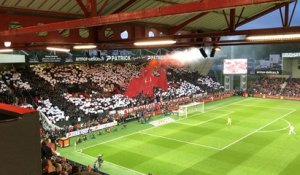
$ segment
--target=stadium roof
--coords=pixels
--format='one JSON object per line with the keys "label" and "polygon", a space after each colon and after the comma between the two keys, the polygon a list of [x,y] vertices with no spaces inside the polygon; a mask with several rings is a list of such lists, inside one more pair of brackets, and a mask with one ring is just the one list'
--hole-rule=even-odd
{"label": "stadium roof", "polygon": [[[223,40],[219,38],[222,36],[279,33],[279,34],[300,32],[300,27],[289,27],[294,11],[289,5],[292,2],[297,2],[293,0],[225,0],[220,1],[206,0],[94,0],[0,0],[0,15],[1,19],[0,42],[8,41],[12,41],[12,47],[18,49],[43,49],[47,46],[57,46],[70,47],[75,44],[94,43],[101,49],[134,48],[133,42],[142,39],[147,39],[151,36],[153,39],[160,38],[170,38],[178,40],[174,47],[185,46],[246,44],[253,43],[244,39],[240,40]],[[240,26],[278,9],[280,10],[282,24],[281,28],[272,29],[250,30],[239,31],[235,29]]]}

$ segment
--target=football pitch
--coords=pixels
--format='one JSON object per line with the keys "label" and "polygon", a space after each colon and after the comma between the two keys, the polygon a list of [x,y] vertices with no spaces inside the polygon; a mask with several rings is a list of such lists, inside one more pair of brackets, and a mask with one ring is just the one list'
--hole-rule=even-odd
{"label": "football pitch", "polygon": [[[97,135],[95,139],[90,139],[86,142],[78,145],[75,151],[74,146],[58,150],[63,156],[87,165],[92,165],[99,154],[103,154],[104,163],[101,170],[112,175],[135,175],[151,173],[153,175],[221,175],[225,174],[240,175],[295,175],[300,173],[300,102],[296,101],[278,100],[253,98],[233,97],[222,100],[205,104],[204,113],[195,112],[189,113],[187,118],[179,118],[174,116],[175,121],[161,126],[154,127],[149,124],[141,124],[135,121],[128,123],[126,128],[119,126],[117,131],[101,135]],[[289,125],[295,126],[296,135],[289,135]],[[232,118],[232,125],[227,127],[226,123],[228,117]],[[157,120],[163,117],[157,117],[151,120]]]}

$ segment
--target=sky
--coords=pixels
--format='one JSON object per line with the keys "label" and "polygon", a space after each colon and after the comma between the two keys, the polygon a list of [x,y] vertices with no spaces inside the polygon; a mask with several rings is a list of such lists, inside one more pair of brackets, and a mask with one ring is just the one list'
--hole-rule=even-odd
{"label": "sky", "polygon": [[[244,25],[238,28],[238,30],[256,29],[263,28],[267,28],[282,27],[282,24],[279,10],[277,10],[273,12],[255,20]],[[297,3],[296,9],[294,13],[293,19],[291,23],[291,26],[300,26],[300,2]],[[292,11],[295,4],[296,3],[291,3],[290,6],[290,17],[292,12]],[[284,15],[284,8],[282,8],[282,11]]]}

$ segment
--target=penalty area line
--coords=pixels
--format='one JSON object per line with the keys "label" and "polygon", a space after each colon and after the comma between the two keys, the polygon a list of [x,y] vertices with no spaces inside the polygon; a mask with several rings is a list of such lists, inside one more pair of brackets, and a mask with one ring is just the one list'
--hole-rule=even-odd
{"label": "penalty area line", "polygon": [[[102,142],[92,145],[86,147],[82,147],[82,150],[88,149],[93,147],[98,146],[103,144],[108,143],[121,139],[131,136],[135,134],[137,134],[141,132],[149,130],[154,129],[161,126],[165,126],[166,125],[160,125],[160,126],[147,128],[139,131],[135,132],[129,134],[114,138],[114,139],[109,140]],[[214,111],[224,107],[229,106],[234,104],[239,103],[246,101],[248,101],[251,99],[249,98],[241,100],[240,100],[232,103],[220,106],[213,109],[210,109],[204,112]],[[183,119],[176,120],[176,122],[181,120],[188,119],[188,118],[181,118]],[[173,123],[174,122],[171,122],[167,124]],[[192,117],[188,117],[190,118]]]}
{"label": "penalty area line", "polygon": [[203,147],[216,150],[223,150],[219,148],[206,145],[199,144],[185,141],[180,140],[172,138],[161,136],[153,134],[146,133],[142,132],[138,132],[141,134],[150,136],[154,137],[161,138],[174,141],[187,144],[196,146]]}
{"label": "penalty area line", "polygon": [[[159,125],[161,126],[152,127],[145,129],[135,132],[129,134],[114,138],[115,139],[108,140],[100,143],[85,147],[81,148],[84,150],[87,149],[100,145],[111,142],[124,138],[125,138],[138,133],[141,132],[153,129],[158,127],[165,126],[165,125]],[[224,107],[229,106],[234,104],[239,103],[250,100],[249,98],[247,99],[245,99],[231,103],[226,105],[220,106],[216,108],[208,110],[205,112],[214,111]],[[179,121],[186,119],[189,119],[187,118],[182,118],[177,120],[176,121],[176,122]],[[168,123],[166,125],[172,123],[173,123],[175,122],[172,122]],[[190,116],[189,118],[191,118]]]}
{"label": "penalty area line", "polygon": [[[216,107],[217,108],[209,109],[207,110],[203,112],[203,113],[207,113],[213,111],[225,111],[229,112],[231,111],[223,110],[218,110],[220,109],[228,106],[233,105],[244,102],[245,101],[249,101],[250,99],[251,98],[246,98],[248,99],[245,99],[238,101],[228,104]],[[176,121],[176,122],[179,121],[195,117],[199,117],[199,114],[201,115],[202,113],[196,113],[198,114],[193,114],[186,118],[181,118],[177,120]]]}
{"label": "penalty area line", "polygon": [[289,108],[275,107],[267,107],[254,105],[250,105],[238,104],[233,104],[235,105],[249,107],[266,108],[264,109],[276,109],[291,110],[296,110],[293,108]]}
{"label": "penalty area line", "polygon": [[227,145],[220,149],[223,150],[235,144],[248,137],[256,133],[262,129],[276,122],[281,119],[282,119],[287,116],[296,111],[297,110],[293,110],[280,117],[266,124],[252,132],[248,134],[233,142]]}
{"label": "penalty area line", "polygon": [[193,124],[190,124],[185,122],[177,121],[179,122],[175,121],[174,123],[183,124],[183,125],[196,126],[204,124],[217,119],[224,117],[233,113],[235,113],[235,111],[232,111],[225,114],[221,115],[220,115],[216,117],[203,121]]}

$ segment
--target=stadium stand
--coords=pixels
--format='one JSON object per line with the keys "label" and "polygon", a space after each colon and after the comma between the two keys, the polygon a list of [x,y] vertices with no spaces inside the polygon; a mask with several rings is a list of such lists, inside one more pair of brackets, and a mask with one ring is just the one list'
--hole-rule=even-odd
{"label": "stadium stand", "polygon": [[276,95],[280,95],[279,93],[281,90],[281,86],[285,81],[285,79],[281,78],[270,78],[262,77],[250,84],[249,89],[254,90],[252,91],[256,94]]}
{"label": "stadium stand", "polygon": [[[208,92],[223,91],[223,87],[218,83],[207,77],[201,76],[196,72],[192,72],[182,68],[169,67],[168,73],[169,87],[167,92],[163,92],[160,88],[155,90],[155,98],[145,97],[141,95],[133,99],[127,98],[122,94],[128,85],[131,78],[138,76],[143,64],[95,64],[91,65],[87,64],[55,65],[51,64],[39,65],[34,65],[29,68],[15,70],[13,67],[10,71],[5,71],[1,73],[3,80],[1,84],[2,89],[1,95],[7,96],[5,101],[9,103],[14,103],[24,107],[33,107],[45,114],[52,123],[62,127],[77,123],[79,118],[87,121],[91,118],[100,118],[100,123],[107,120],[107,114],[111,111],[129,108],[146,104],[184,97],[189,97],[196,94],[203,96]],[[9,89],[14,93],[8,95]]]}
{"label": "stadium stand", "polygon": [[296,79],[294,78],[295,79],[290,79],[288,80],[286,85],[282,92],[282,93],[284,96],[295,97],[300,97],[300,79]]}
{"label": "stadium stand", "polygon": [[261,77],[251,83],[250,84],[248,89],[249,93],[255,94],[257,95],[261,95],[276,96],[282,98],[298,98],[300,97],[300,93],[299,89],[300,85],[300,80],[296,78],[287,78],[289,79],[283,78],[277,78]]}
{"label": "stadium stand", "polygon": [[[137,76],[143,65],[119,64],[91,65],[84,64],[80,65],[62,65],[58,66],[50,65],[37,65],[30,68],[20,70],[18,81],[28,84],[27,95],[22,94],[20,97],[32,99],[32,107],[45,114],[50,122],[62,126],[61,130],[48,131],[42,129],[42,133],[41,137],[45,140],[51,138],[52,142],[60,135],[80,129],[89,127],[115,120],[123,122],[126,121],[124,117],[133,118],[137,118],[126,113],[123,116],[109,115],[111,111],[137,107],[144,105],[188,97],[195,95],[205,97],[208,92],[223,92],[223,87],[218,83],[213,81],[211,78],[202,76],[195,72],[188,71],[182,68],[168,68],[168,91],[165,92],[157,87],[155,90],[155,98],[140,95],[133,99],[127,97],[122,94],[128,85],[130,79]],[[54,151],[49,148],[45,141],[42,142],[43,168],[43,173],[64,174],[75,174],[82,170],[83,166],[66,160],[56,155]],[[169,110],[175,104],[162,104],[159,108],[160,112]],[[142,112],[139,110],[133,115],[144,116],[148,112]],[[91,171],[90,166],[85,167],[86,171]],[[2,82],[4,90],[6,84]],[[50,157],[44,156],[50,153]],[[43,153],[46,149],[49,152]]]}
{"label": "stadium stand", "polygon": [[[149,97],[144,95],[140,95],[135,98],[129,98],[123,95],[130,79],[139,75],[139,72],[144,65],[124,64],[101,64],[90,65],[86,64],[62,65],[56,66],[51,64],[49,65],[35,65],[30,67],[18,69],[13,68],[8,71],[1,72],[0,91],[1,101],[12,104],[16,104],[23,107],[34,108],[43,113],[52,124],[60,126],[60,129],[49,130],[49,128],[41,128],[41,138],[44,140],[51,140],[55,143],[56,138],[70,132],[89,127],[110,122],[116,120],[122,123],[128,120],[138,118],[138,121],[142,122],[155,111],[155,113],[168,113],[168,111],[175,109],[178,104],[183,104],[193,99],[208,100],[217,99],[223,93],[224,88],[219,82],[215,82],[211,77],[201,75],[183,68],[170,67],[167,72],[168,82],[168,91],[164,91],[159,88],[154,88],[154,97]],[[281,95],[286,96],[300,97],[300,79],[295,79],[273,78],[261,77],[250,84],[249,92],[256,94],[263,94],[277,96]],[[92,171],[91,166],[85,167],[69,161],[56,155],[54,151],[48,148],[47,142],[42,142],[42,152],[43,174],[75,174],[81,171]],[[156,104],[146,110],[140,107],[146,105],[151,105]],[[121,114],[116,111],[123,111]],[[51,154],[50,157],[46,154]],[[96,172],[93,174],[100,174]]]}

